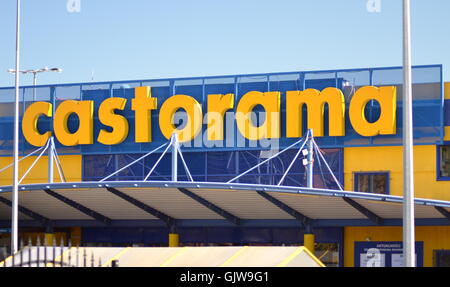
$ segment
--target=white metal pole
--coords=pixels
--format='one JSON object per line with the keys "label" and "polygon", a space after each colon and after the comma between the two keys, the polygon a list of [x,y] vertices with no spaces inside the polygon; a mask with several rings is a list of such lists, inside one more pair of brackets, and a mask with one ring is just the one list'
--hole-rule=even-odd
{"label": "white metal pole", "polygon": [[34,72],[33,75],[33,102],[36,101],[36,92],[37,76],[37,72]]}
{"label": "white metal pole", "polygon": [[16,69],[15,78],[15,93],[14,116],[14,124],[13,157],[14,166],[13,167],[13,184],[12,195],[11,238],[11,253],[14,254],[18,251],[18,175],[18,161],[19,147],[18,143],[19,139],[19,69],[20,71],[19,64],[20,56],[19,52],[20,48],[20,0],[17,0],[16,23],[16,64],[15,71]]}
{"label": "white metal pole", "polygon": [[309,188],[313,188],[313,141],[313,131],[311,128],[309,131],[307,149],[308,150],[307,159],[308,163],[306,167],[307,179],[307,187]]}
{"label": "white metal pole", "polygon": [[54,171],[54,142],[53,137],[50,137],[49,139],[50,143],[48,153],[48,183],[53,183]]}
{"label": "white metal pole", "polygon": [[177,180],[177,168],[178,150],[178,134],[174,132],[172,135],[172,140],[171,138],[172,144],[172,181],[176,182]]}
{"label": "white metal pole", "polygon": [[411,55],[410,7],[410,0],[403,0],[403,75],[404,79],[403,88],[403,196],[403,246],[404,266],[409,267],[415,267],[415,245],[414,222],[414,177],[413,154],[413,140],[412,117],[412,86]]}

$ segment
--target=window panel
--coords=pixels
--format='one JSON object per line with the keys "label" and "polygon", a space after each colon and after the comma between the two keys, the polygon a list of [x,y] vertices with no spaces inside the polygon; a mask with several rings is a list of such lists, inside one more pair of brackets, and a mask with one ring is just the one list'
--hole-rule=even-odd
{"label": "window panel", "polygon": [[[279,151],[267,151],[257,150],[235,151],[192,152],[182,152],[190,172],[196,181],[226,182],[262,162]],[[83,156],[83,181],[99,180],[109,175],[144,155],[145,154],[124,154],[87,155]],[[297,154],[298,149],[291,149],[252,170],[236,181],[241,183],[278,184]],[[119,181],[143,180],[158,160],[162,153],[153,153],[135,163],[107,180]],[[322,161],[315,154],[314,175],[314,188],[322,188],[337,189],[339,188],[330,172]],[[289,170],[282,183],[283,186],[306,186],[306,173],[302,160],[304,156],[300,154]],[[342,149],[322,149],[325,158],[337,179],[342,180]],[[155,168],[148,180],[171,180],[171,154],[169,150]],[[180,181],[188,180],[182,161],[178,159],[178,177]]]}
{"label": "window panel", "polygon": [[440,153],[439,151],[440,160],[439,158],[440,166],[440,174],[439,172],[440,177],[450,177],[450,145],[439,146]]}
{"label": "window panel", "polygon": [[380,172],[378,173],[355,173],[355,191],[360,192],[370,193],[383,194],[389,194],[389,172]]}

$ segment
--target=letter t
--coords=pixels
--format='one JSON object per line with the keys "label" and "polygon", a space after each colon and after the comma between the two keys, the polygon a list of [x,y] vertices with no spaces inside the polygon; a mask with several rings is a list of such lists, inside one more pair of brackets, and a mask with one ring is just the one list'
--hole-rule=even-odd
{"label": "letter t", "polygon": [[151,97],[151,87],[146,86],[142,87],[135,87],[135,97],[132,101],[132,110],[135,111],[135,142],[139,143],[148,142],[152,141],[152,136],[151,130],[152,126],[151,111],[157,108],[157,99]]}

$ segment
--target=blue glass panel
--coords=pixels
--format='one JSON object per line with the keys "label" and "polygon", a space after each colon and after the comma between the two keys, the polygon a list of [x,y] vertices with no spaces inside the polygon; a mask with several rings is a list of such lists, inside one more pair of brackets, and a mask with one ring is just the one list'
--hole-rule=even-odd
{"label": "blue glass panel", "polygon": [[[38,100],[52,102],[56,108],[62,100],[93,100],[95,105],[94,120],[94,139],[96,140],[100,129],[111,129],[99,123],[97,108],[103,100],[110,96],[127,98],[126,110],[116,112],[127,117],[129,124],[129,134],[122,144],[108,146],[97,143],[72,147],[63,146],[57,142],[57,147],[60,154],[70,154],[143,153],[151,150],[168,141],[158,127],[159,109],[166,99],[176,93],[192,96],[206,108],[206,95],[214,93],[222,94],[235,93],[235,107],[243,95],[250,91],[281,91],[281,126],[282,136],[279,141],[280,148],[286,147],[297,139],[285,138],[285,91],[312,88],[321,90],[327,87],[337,87],[343,91],[347,108],[356,90],[365,85],[386,86],[397,86],[397,131],[395,135],[368,137],[361,136],[353,130],[347,114],[346,121],[345,136],[316,138],[322,148],[338,148],[350,146],[401,145],[402,131],[402,67],[384,68],[279,73],[252,75],[240,75],[221,77],[187,78],[182,79],[150,80],[118,82],[45,85],[34,87],[27,86],[20,89],[20,100],[21,114],[31,103],[31,96],[35,90]],[[430,65],[413,67],[413,106],[414,138],[415,144],[431,144],[442,143],[444,122],[449,122],[444,111],[442,65]],[[134,96],[134,88],[144,83],[152,86],[151,95],[158,99],[158,109],[152,112],[152,143],[134,143],[135,129],[134,113],[131,109],[131,100]],[[12,155],[13,106],[14,89],[10,87],[0,88],[0,155]],[[198,146],[185,147],[185,151],[225,151],[259,149],[263,148],[261,142],[252,147],[247,140],[245,146],[237,146],[235,138],[233,146],[209,147],[203,143]],[[374,121],[379,114],[379,106],[370,104],[365,109],[370,121]],[[28,153],[36,148],[27,143],[20,131],[20,149],[22,154]],[[41,119],[37,127],[42,132],[50,129],[51,120]],[[70,130],[75,130],[78,126],[78,118],[70,117],[68,124]],[[328,117],[325,111],[325,134],[328,134]],[[306,109],[304,115],[303,130],[306,131]],[[202,132],[206,130],[206,125],[202,125]],[[232,134],[236,135],[236,129]]]}

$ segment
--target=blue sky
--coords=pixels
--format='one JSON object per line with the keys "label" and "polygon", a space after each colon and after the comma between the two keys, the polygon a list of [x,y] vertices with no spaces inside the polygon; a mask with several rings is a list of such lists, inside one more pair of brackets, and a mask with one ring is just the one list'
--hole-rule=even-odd
{"label": "blue sky", "polygon": [[[124,80],[217,75],[369,67],[398,66],[402,64],[402,0],[380,0],[381,8],[380,12],[369,12],[366,7],[367,0],[281,0],[277,1],[255,0],[134,0],[80,0],[82,10],[78,13],[69,13],[66,6],[68,0],[22,0],[21,69],[41,68],[45,66],[62,68],[64,73],[44,73],[39,76],[38,84],[63,83],[90,81],[94,70],[94,81]],[[412,0],[412,31],[413,65],[444,64],[444,78],[449,81],[450,22],[448,16],[450,0]],[[0,5],[0,86],[14,86],[14,77],[5,71],[14,67],[15,43],[15,0],[1,0]],[[21,84],[32,84],[32,76],[21,76]]]}

